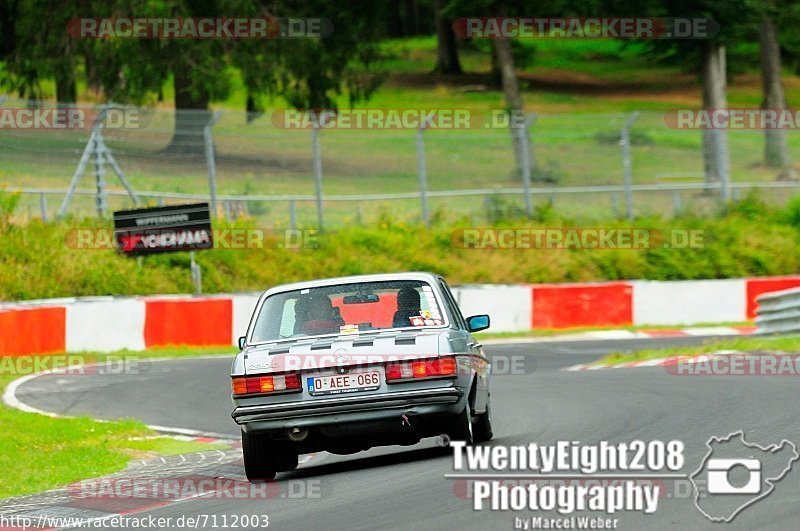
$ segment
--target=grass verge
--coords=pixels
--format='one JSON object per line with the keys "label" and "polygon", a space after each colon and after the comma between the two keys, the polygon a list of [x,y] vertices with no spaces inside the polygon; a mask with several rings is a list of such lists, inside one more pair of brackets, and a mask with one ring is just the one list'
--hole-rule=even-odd
{"label": "grass verge", "polygon": [[649,349],[633,352],[614,352],[597,361],[598,364],[613,364],[684,355],[692,355],[708,353],[720,350],[753,351],[769,351],[800,352],[800,336],[787,336],[783,337],[755,337],[724,339],[711,339],[700,345],[659,349]]}
{"label": "grass verge", "polygon": [[[253,218],[230,223],[215,219],[215,229],[255,229],[259,244],[231,246],[220,237],[216,248],[198,253],[197,261],[203,272],[203,289],[207,294],[262,290],[277,284],[319,278],[423,269],[444,275],[451,284],[482,283],[548,283],[635,279],[678,280],[790,275],[800,271],[800,194],[782,208],[769,206],[754,195],[728,205],[725,211],[706,219],[687,214],[670,219],[642,217],[631,222],[611,219],[599,223],[549,208],[538,209],[533,219],[527,219],[511,206],[497,200],[497,220],[486,224],[465,219],[453,224],[434,220],[433,227],[402,222],[387,212],[378,226],[353,226],[314,235],[315,245],[289,249],[284,231],[259,227]],[[112,234],[110,221],[71,220],[43,223],[35,220],[25,225],[5,224],[0,218],[0,300],[21,300],[68,296],[190,293],[189,253],[174,253],[144,257],[141,261],[130,260],[99,240],[77,245],[77,235]],[[463,229],[488,227],[500,229],[555,230],[598,228],[610,231],[641,229],[651,238],[645,249],[602,244],[604,248],[537,245],[532,237],[530,248],[494,248],[490,240],[482,249],[465,243]],[[681,244],[676,235],[698,234],[703,240],[696,245]]]}
{"label": "grass verge", "polygon": [[[86,417],[70,418],[55,418],[19,411],[2,404],[0,410],[0,499],[43,491],[83,479],[105,475],[123,469],[132,458],[143,458],[216,449],[225,446],[204,444],[159,436],[139,421],[131,419],[102,422]],[[65,356],[39,357],[34,364],[22,357],[2,358],[1,390],[14,380],[31,372],[79,362],[87,363],[136,358],[161,358],[184,357],[233,352],[232,348],[179,348],[152,349],[145,351],[120,351],[112,353],[87,353]]]}

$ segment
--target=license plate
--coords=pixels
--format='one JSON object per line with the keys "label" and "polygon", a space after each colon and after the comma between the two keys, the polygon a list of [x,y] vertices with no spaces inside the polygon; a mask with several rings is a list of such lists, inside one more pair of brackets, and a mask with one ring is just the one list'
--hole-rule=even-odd
{"label": "license plate", "polygon": [[307,389],[310,395],[316,396],[325,395],[343,394],[367,391],[376,390],[380,387],[381,376],[379,371],[371,371],[367,372],[356,372],[338,375],[307,377]]}

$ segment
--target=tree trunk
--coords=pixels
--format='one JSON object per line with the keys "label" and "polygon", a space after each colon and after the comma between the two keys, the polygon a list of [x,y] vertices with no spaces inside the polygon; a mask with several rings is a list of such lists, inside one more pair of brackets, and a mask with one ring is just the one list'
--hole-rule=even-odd
{"label": "tree trunk", "polygon": [[407,35],[416,35],[420,34],[419,9],[416,0],[404,0],[405,24]]}
{"label": "tree trunk", "polygon": [[246,104],[246,123],[249,124],[258,118],[263,115],[264,112],[260,105],[258,105],[254,95],[249,93],[248,94]]}
{"label": "tree trunk", "polygon": [[56,98],[58,103],[75,103],[77,99],[77,92],[76,83],[74,77],[62,77],[58,76],[56,80]]}
{"label": "tree trunk", "polygon": [[406,36],[401,11],[401,4],[398,2],[389,2],[387,6],[387,33],[390,38],[397,38]]}
{"label": "tree trunk", "polygon": [[[763,97],[762,109],[771,110],[782,110],[786,108],[786,103],[784,89],[781,78],[781,65],[780,48],[775,23],[766,15],[761,21],[760,38],[761,66],[762,73]],[[768,166],[782,169],[780,178],[794,178],[794,173],[791,167],[791,160],[788,149],[786,129],[765,129],[765,139],[764,160]]]}
{"label": "tree trunk", "polygon": [[524,107],[514,63],[513,54],[510,41],[504,37],[500,37],[493,40],[493,44],[501,74],[503,91],[506,102],[506,109],[510,115],[511,135],[517,169],[520,173],[524,164],[522,147],[520,143],[520,137],[515,126],[517,125],[524,112]]}
{"label": "tree trunk", "polygon": [[13,52],[16,47],[16,42],[15,25],[18,12],[18,2],[15,0],[5,2],[2,9],[0,9],[0,59]]}
{"label": "tree trunk", "polygon": [[56,67],[55,83],[56,85],[56,99],[58,107],[75,105],[77,98],[77,91],[75,71],[74,65],[70,58],[65,58]]}
{"label": "tree trunk", "polygon": [[84,56],[84,61],[88,88],[98,94],[102,92],[104,88],[101,76],[95,61],[95,58],[88,54]]}
{"label": "tree trunk", "polygon": [[445,7],[445,0],[434,0],[434,14],[437,36],[437,63],[435,69],[436,72],[444,74],[461,74],[462,70],[459,62],[457,46],[455,35],[452,26],[452,21],[444,15],[443,11]]}
{"label": "tree trunk", "polygon": [[489,74],[489,82],[491,86],[496,87],[502,87],[502,75],[499,58],[498,59],[496,46],[492,45],[491,49],[491,68]]}
{"label": "tree trunk", "polygon": [[[710,111],[727,108],[726,85],[726,54],[725,47],[711,41],[703,41],[701,45],[701,70],[703,93],[703,108]],[[723,129],[703,129],[703,147],[705,178],[706,182],[729,181],[729,160],[727,131]]]}
{"label": "tree trunk", "polygon": [[174,153],[185,153],[200,154],[204,153],[203,128],[211,118],[211,112],[207,109],[211,98],[202,88],[192,91],[191,68],[187,63],[178,63],[173,68],[175,98],[175,130],[171,141],[165,150]]}

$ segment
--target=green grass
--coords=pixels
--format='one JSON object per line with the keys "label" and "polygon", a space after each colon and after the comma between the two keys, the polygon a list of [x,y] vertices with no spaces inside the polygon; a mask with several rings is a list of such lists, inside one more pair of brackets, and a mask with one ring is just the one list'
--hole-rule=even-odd
{"label": "green grass", "polygon": [[[452,284],[571,282],[636,279],[667,280],[786,275],[800,273],[800,195],[782,209],[764,205],[753,195],[740,202],[728,205],[726,212],[712,211],[706,219],[684,214],[671,219],[652,217],[629,221],[608,219],[599,222],[558,206],[538,209],[533,220],[523,218],[517,205],[500,201],[493,204],[493,220],[462,217],[451,223],[448,214],[436,209],[431,229],[395,216],[392,211],[383,211],[375,226],[360,225],[351,216],[347,227],[317,235],[318,247],[286,248],[281,232],[264,234],[264,247],[241,249],[216,248],[196,254],[203,273],[203,288],[206,293],[260,291],[277,284],[317,278],[392,271],[427,270],[444,275]],[[188,252],[146,257],[140,262],[120,255],[111,249],[83,249],[74,247],[76,229],[112,228],[110,221],[89,220],[0,225],[0,300],[18,300],[68,296],[109,295],[131,295],[192,292]],[[457,230],[470,227],[552,228],[638,228],[659,231],[683,230],[701,231],[705,238],[701,248],[665,248],[657,245],[648,249],[470,249],[458,244]],[[251,219],[232,224],[215,220],[215,227],[267,228]]]}
{"label": "green grass", "polygon": [[688,356],[709,353],[721,350],[752,351],[771,351],[794,352],[800,351],[800,336],[788,336],[786,337],[754,337],[730,339],[718,339],[708,340],[700,345],[660,349],[649,349],[632,352],[617,352],[609,354],[596,363],[613,364],[684,355]]}
{"label": "green grass", "polygon": [[[139,421],[130,419],[101,422],[86,417],[72,418],[53,418],[37,414],[23,412],[1,405],[0,411],[0,499],[43,491],[83,479],[105,475],[123,469],[131,459],[219,449],[226,446],[204,444],[158,436]],[[83,353],[71,355],[72,359],[88,362],[102,361],[110,356],[143,357],[184,357],[226,352],[231,353],[234,349],[187,348],[180,347],[154,349],[142,352],[121,351],[108,354],[96,353]],[[4,389],[9,383],[23,374],[0,374],[0,389]],[[49,367],[60,362],[53,355],[50,359],[42,362]]]}

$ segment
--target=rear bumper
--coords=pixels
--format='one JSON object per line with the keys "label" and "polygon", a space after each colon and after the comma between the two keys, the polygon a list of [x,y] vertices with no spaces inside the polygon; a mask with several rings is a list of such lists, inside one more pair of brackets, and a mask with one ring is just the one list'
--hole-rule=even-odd
{"label": "rear bumper", "polygon": [[336,423],[383,419],[403,415],[423,415],[459,411],[458,406],[465,395],[463,391],[456,387],[413,390],[363,396],[351,396],[331,398],[310,402],[300,402],[288,404],[270,404],[236,407],[232,414],[233,419],[247,431],[258,431],[282,428],[305,427]]}

